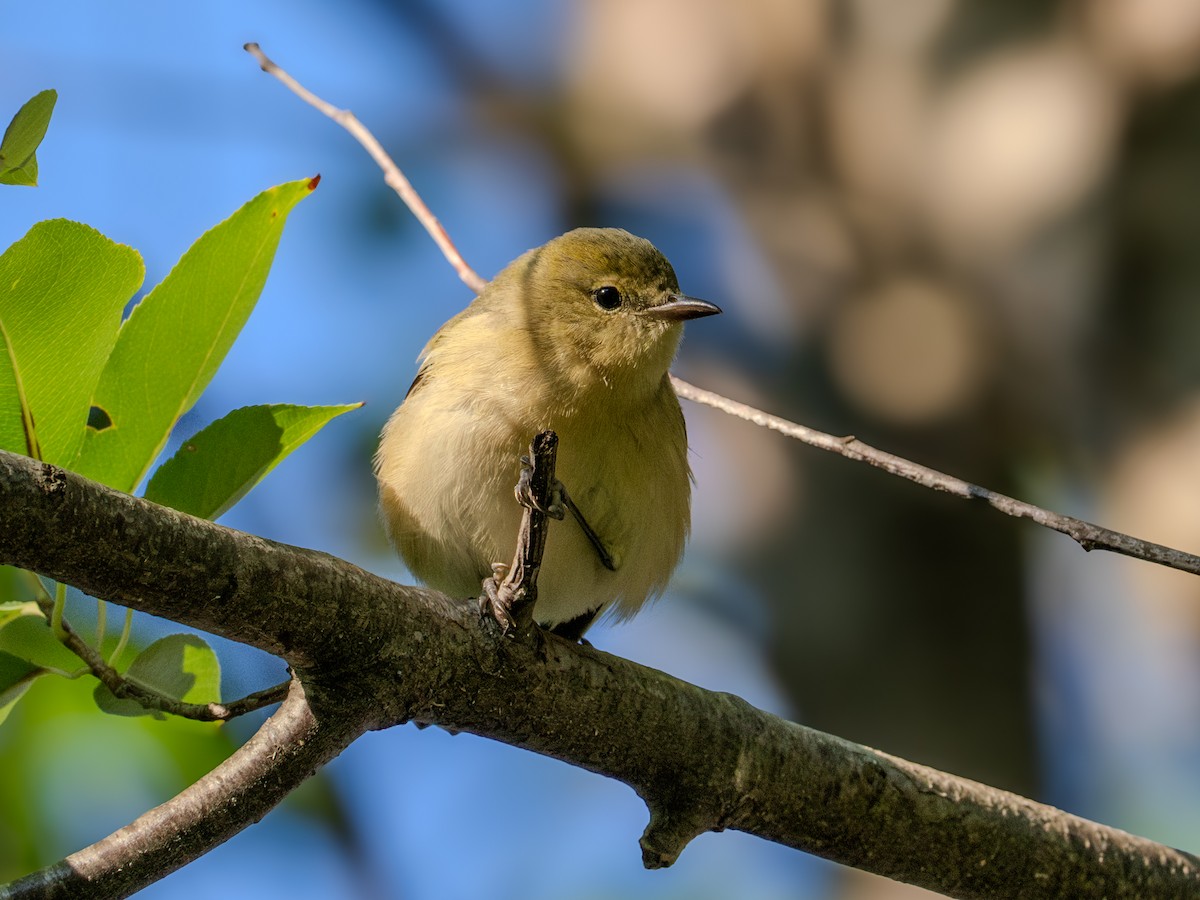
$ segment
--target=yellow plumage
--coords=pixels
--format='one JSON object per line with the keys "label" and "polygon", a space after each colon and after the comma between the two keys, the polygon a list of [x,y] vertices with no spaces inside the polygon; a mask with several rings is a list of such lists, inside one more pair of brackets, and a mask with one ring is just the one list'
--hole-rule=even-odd
{"label": "yellow plumage", "polygon": [[535,620],[575,638],[605,609],[625,618],[662,590],[681,555],[690,524],[690,474],[683,417],[666,373],[682,335],[682,320],[720,311],[713,305],[681,296],[671,264],[649,242],[617,229],[577,229],[527,253],[506,267],[465,310],[445,324],[426,346],[417,378],[384,430],[375,465],[385,528],[410,570],[425,583],[453,596],[476,596],[493,563],[511,561],[521,512],[512,492],[530,441],[539,430],[552,429],[559,435],[557,476],[613,558],[615,571],[608,570],[578,523],[569,517],[551,525],[539,578]]}

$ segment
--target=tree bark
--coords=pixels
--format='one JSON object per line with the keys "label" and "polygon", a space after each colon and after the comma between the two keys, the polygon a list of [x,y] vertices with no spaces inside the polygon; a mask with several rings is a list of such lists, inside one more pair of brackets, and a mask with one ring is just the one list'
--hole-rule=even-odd
{"label": "tree bark", "polygon": [[[256,737],[226,765],[254,771],[242,784],[272,784],[260,804],[233,803],[223,767],[126,829],[71,858],[88,859],[87,884],[103,878],[143,850],[147,863],[120,890],[135,890],[179,865],[152,853],[162,842],[183,842],[193,858],[262,816],[298,777],[325,762],[363,730],[416,721],[491,737],[618,779],[637,790],[651,812],[641,845],[647,867],[670,865],[693,837],[707,830],[737,829],[883,875],[959,897],[1178,897],[1200,892],[1200,859],[984,785],[923,767],[775,717],[731,695],[706,691],[646,667],[539,632],[520,640],[505,636],[473,606],[426,590],[394,584],[325,554],[272,543],[115,492],[66,471],[0,451],[0,561],[37,571],[101,597],[274,652],[290,662],[300,683],[267,727],[282,731]],[[11,886],[1,897],[52,896],[57,885],[83,873],[68,860]],[[189,816],[159,815],[182,797]],[[286,753],[260,754],[260,746],[287,746]]]}

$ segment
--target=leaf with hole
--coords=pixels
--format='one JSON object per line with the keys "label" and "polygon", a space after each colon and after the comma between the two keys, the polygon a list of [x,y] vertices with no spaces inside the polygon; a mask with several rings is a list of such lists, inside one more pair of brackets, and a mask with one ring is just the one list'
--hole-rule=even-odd
{"label": "leaf with hole", "polygon": [[61,465],[71,464],[82,445],[92,397],[117,337],[123,308],[143,280],[144,270],[140,256],[131,248],[113,242],[91,227],[63,219],[40,222],[0,256],[0,448]]}
{"label": "leaf with hole", "polygon": [[121,328],[111,356],[101,376],[93,401],[98,419],[112,423],[101,430],[89,428],[73,469],[89,477],[129,493],[138,486],[166,443],[171,430],[180,417],[191,408],[214,375],[251,312],[263,288],[288,214],[317,184],[315,179],[287,183],[263,192],[199,238],[160,284],[139,302]]}

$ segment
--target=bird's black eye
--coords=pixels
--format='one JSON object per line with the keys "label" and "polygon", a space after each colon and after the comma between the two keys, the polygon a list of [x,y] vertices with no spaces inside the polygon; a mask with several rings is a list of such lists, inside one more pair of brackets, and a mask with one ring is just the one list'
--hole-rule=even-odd
{"label": "bird's black eye", "polygon": [[596,304],[603,309],[608,310],[613,310],[621,306],[623,299],[620,292],[616,287],[610,286],[605,286],[597,289],[593,293],[593,297]]}

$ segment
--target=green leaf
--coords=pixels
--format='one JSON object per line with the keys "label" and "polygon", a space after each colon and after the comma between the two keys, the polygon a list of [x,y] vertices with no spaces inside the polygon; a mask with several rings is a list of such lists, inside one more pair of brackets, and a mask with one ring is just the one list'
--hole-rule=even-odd
{"label": "green leaf", "polygon": [[27,661],[0,651],[0,725],[4,722],[11,710],[37,678],[46,672]]}
{"label": "green leaf", "polygon": [[34,607],[29,614],[20,615],[7,621],[0,630],[0,650],[37,666],[72,671],[82,666],[82,661],[56,639],[47,620]]}
{"label": "green leaf", "polygon": [[11,121],[0,143],[0,184],[36,186],[38,170],[35,152],[45,136],[58,94],[53,90],[45,90],[36,95],[24,104]]}
{"label": "green leaf", "polygon": [[196,401],[213,376],[254,307],[266,279],[286,218],[295,205],[316,187],[315,180],[288,183],[263,192],[199,238],[164,279],[137,306],[121,328],[115,348],[103,372],[93,402],[112,425],[99,430],[89,428],[74,469],[87,476],[129,493],[139,484],[163,448],[174,424]]}
{"label": "green leaf", "polygon": [[16,600],[0,603],[0,630],[9,623],[22,616],[41,616],[40,610],[35,602],[31,601],[23,602]]}
{"label": "green leaf", "polygon": [[24,164],[18,167],[7,168],[0,171],[0,184],[5,184],[13,186],[37,186],[39,171],[36,155],[31,155]]}
{"label": "green leaf", "polygon": [[146,488],[146,498],[202,518],[216,519],[236,503],[280,462],[335,417],[362,406],[361,404],[309,407],[282,404],[245,407],[235,410],[203,429],[181,446],[177,452],[154,473]]}
{"label": "green leaf", "polygon": [[80,661],[55,638],[45,619],[34,602],[19,603],[10,601],[0,604],[0,725],[4,722],[11,710],[38,677],[49,673],[44,666],[54,666],[65,669],[77,668]]}
{"label": "green leaf", "polygon": [[0,447],[60,465],[70,465],[82,444],[92,396],[117,337],[123,308],[145,275],[141,259],[134,249],[115,243],[88,226],[61,219],[38,223],[0,257]]}
{"label": "green leaf", "polygon": [[[125,679],[169,697],[189,703],[220,702],[220,666],[216,655],[206,642],[196,635],[178,633],[157,640],[136,657],[124,674]],[[161,714],[147,709],[134,700],[116,698],[103,684],[98,684],[94,692],[96,703],[104,711],[118,715],[133,716]]]}
{"label": "green leaf", "polygon": [[5,622],[5,613],[14,609],[21,609],[29,601],[33,599],[33,591],[22,570],[9,566],[0,566],[0,628]]}

